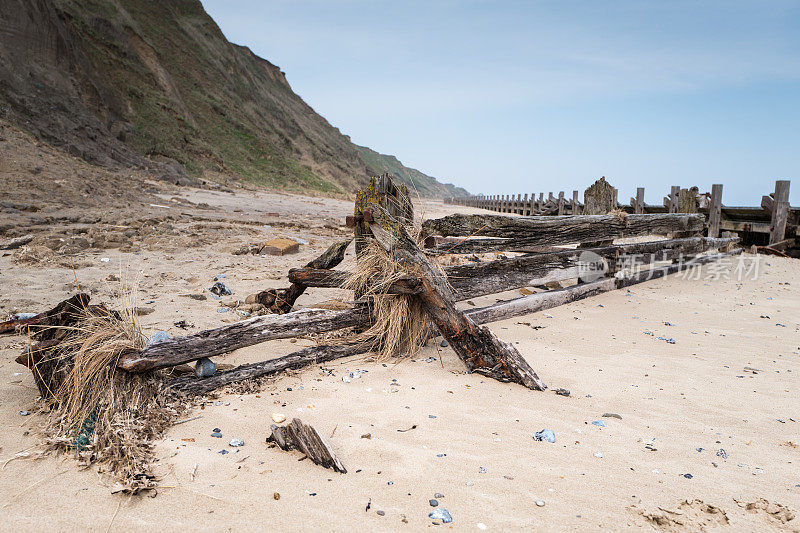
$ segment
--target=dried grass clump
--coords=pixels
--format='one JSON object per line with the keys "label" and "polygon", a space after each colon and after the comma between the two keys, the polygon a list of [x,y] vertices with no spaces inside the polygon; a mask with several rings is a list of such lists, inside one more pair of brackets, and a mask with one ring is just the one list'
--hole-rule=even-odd
{"label": "dried grass clump", "polygon": [[621,223],[626,223],[628,217],[628,213],[621,209],[618,208],[611,210],[608,214],[613,216],[617,218]]}
{"label": "dried grass clump", "polygon": [[375,360],[382,361],[397,357],[413,356],[425,342],[429,329],[429,322],[418,298],[412,295],[400,294],[385,294],[391,285],[412,272],[405,271],[393,256],[372,239],[368,239],[365,248],[360,254],[356,265],[345,282],[344,288],[352,290],[370,300],[373,319],[371,327],[348,340],[362,343],[370,351],[376,353]]}
{"label": "dried grass clump", "polygon": [[43,402],[47,420],[43,428],[45,448],[74,454],[85,465],[96,464],[119,483],[118,490],[137,491],[155,486],[155,480],[149,468],[153,458],[153,441],[160,436],[183,409],[176,398],[162,395],[160,373],[130,374],[116,369],[117,360],[123,353],[144,348],[145,340],[137,321],[132,301],[128,292],[125,310],[119,313],[92,306],[85,309],[77,324],[66,327],[70,332],[49,357],[61,359],[57,362],[66,374],[62,382]]}

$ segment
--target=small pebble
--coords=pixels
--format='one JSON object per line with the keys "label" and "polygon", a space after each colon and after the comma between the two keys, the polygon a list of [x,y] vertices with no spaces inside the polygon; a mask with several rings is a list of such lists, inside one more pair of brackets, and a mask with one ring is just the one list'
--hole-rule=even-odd
{"label": "small pebble", "polygon": [[544,441],[552,443],[556,441],[555,435],[553,431],[549,429],[544,429],[534,434],[534,439],[537,441]]}
{"label": "small pebble", "polygon": [[217,431],[215,431],[211,433],[211,436],[215,438],[222,438],[222,436],[221,432]]}
{"label": "small pebble", "polygon": [[24,416],[28,416],[30,413],[26,410],[20,410],[19,413],[19,415]]}
{"label": "small pebble", "polygon": [[437,508],[429,513],[428,517],[435,520],[440,520],[444,523],[452,523],[452,518],[448,510],[443,508]]}
{"label": "small pebble", "polygon": [[224,449],[222,450],[221,450],[217,453],[224,455],[229,453],[229,451]]}
{"label": "small pebble", "polygon": [[272,416],[272,420],[276,423],[281,423],[285,421],[286,420],[286,416],[280,413],[272,413],[271,418]]}
{"label": "small pebble", "polygon": [[536,500],[536,502],[535,502],[538,507],[543,507],[545,506],[545,502],[542,500]]}
{"label": "small pebble", "polygon": [[213,376],[216,372],[216,368],[215,364],[211,359],[207,358],[201,358],[196,362],[195,367],[195,373],[198,378],[207,378]]}
{"label": "small pebble", "polygon": [[719,449],[717,453],[716,452],[716,456],[717,456],[727,460],[728,456],[727,452],[723,449]]}
{"label": "small pebble", "polygon": [[614,413],[604,413],[600,416],[608,418],[615,418],[620,420],[622,419],[621,415]]}
{"label": "small pebble", "polygon": [[280,500],[280,494],[278,492],[274,492],[273,497],[274,500]]}
{"label": "small pebble", "polygon": [[600,420],[596,420],[591,423],[594,425],[600,427],[606,427],[606,425],[604,421]]}
{"label": "small pebble", "polygon": [[479,469],[479,473],[483,473],[482,474],[486,473],[486,469],[484,467],[480,467]]}
{"label": "small pebble", "polygon": [[436,499],[433,499],[429,500],[429,505],[432,507],[436,507],[440,504],[439,503]]}
{"label": "small pebble", "polygon": [[442,340],[440,344],[441,347],[448,347],[449,345],[448,341],[446,340]]}
{"label": "small pebble", "polygon": [[693,475],[689,473],[685,473],[687,474],[683,474],[683,478],[684,477],[687,479],[692,479],[693,477]]}
{"label": "small pebble", "polygon": [[444,498],[444,495],[440,493],[436,493],[434,496],[434,498],[441,499],[439,498]]}
{"label": "small pebble", "polygon": [[384,516],[385,514],[386,513],[382,510],[378,510],[377,512],[376,510],[376,514],[380,516]]}
{"label": "small pebble", "polygon": [[233,438],[228,444],[232,447],[239,447],[244,446],[245,443],[243,439],[237,438]]}
{"label": "small pebble", "polygon": [[596,452],[595,451],[594,456],[598,458],[602,458],[605,456],[600,452]]}
{"label": "small pebble", "polygon": [[568,389],[560,388],[558,389],[556,389],[555,392],[558,396],[559,395],[567,397],[570,396],[570,392]]}

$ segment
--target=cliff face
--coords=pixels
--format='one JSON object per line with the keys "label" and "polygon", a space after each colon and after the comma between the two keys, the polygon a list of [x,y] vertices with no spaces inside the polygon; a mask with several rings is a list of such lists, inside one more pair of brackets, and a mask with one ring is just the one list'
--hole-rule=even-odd
{"label": "cliff face", "polygon": [[355,145],[294,93],[279,68],[245,48],[228,42],[197,0],[6,0],[0,3],[0,111],[3,117],[49,142],[91,162],[107,166],[147,166],[157,175],[178,181],[193,177],[234,175],[258,184],[295,190],[352,191],[371,174],[389,171],[425,196],[459,195],[466,192],[402,165],[397,159]]}

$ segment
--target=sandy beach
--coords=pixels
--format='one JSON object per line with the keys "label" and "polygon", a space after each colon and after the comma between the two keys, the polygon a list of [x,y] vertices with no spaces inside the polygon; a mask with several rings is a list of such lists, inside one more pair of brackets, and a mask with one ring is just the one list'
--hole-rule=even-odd
{"label": "sandy beach", "polygon": [[[384,365],[353,357],[283,375],[250,394],[218,393],[190,410],[191,421],[174,426],[157,446],[159,490],[134,496],[110,493],[112,482],[94,468],[81,470],[71,457],[53,454],[36,459],[38,415],[20,416],[36,407],[38,392],[29,371],[13,361],[27,340],[20,336],[4,336],[0,342],[0,478],[3,513],[0,529],[11,531],[87,529],[92,531],[213,530],[418,530],[436,527],[459,530],[562,530],[635,529],[677,531],[727,527],[737,530],[798,530],[800,502],[800,415],[797,391],[800,374],[800,263],[789,258],[761,257],[756,279],[714,279],[707,266],[697,280],[675,275],[526,316],[490,324],[491,331],[515,345],[550,388],[541,393],[467,373],[457,356],[437,339],[412,358]],[[0,259],[0,313],[44,310],[75,292],[75,281],[98,302],[118,304],[119,283],[107,281],[113,273],[135,283],[137,304],[149,310],[140,320],[147,335],[161,329],[178,336],[239,319],[235,311],[220,313],[220,300],[195,300],[185,295],[203,294],[220,274],[236,300],[268,287],[286,287],[287,269],[304,264],[351,231],[342,224],[353,205],[349,201],[240,190],[225,192],[161,187],[148,203],[117,217],[117,225],[140,228],[119,247],[83,249],[66,258],[56,253],[34,262],[6,252]],[[337,474],[265,444],[273,412],[299,418],[322,431],[349,471]],[[268,342],[215,358],[218,364],[252,363],[315,344],[311,339]],[[299,253],[278,257],[231,254],[240,246],[280,235],[306,240]],[[342,290],[312,289],[297,302],[301,308],[349,295]],[[477,210],[421,201],[416,209],[429,217]],[[453,523],[436,525],[428,516],[433,498],[452,515]],[[47,225],[40,234],[52,239],[81,225]],[[556,443],[534,441],[533,435],[544,428],[555,432]],[[109,224],[115,213],[97,208],[98,216]],[[341,376],[361,369],[361,377],[344,382]],[[246,441],[240,449],[227,445],[235,437]],[[553,393],[558,387],[572,391],[568,397]],[[222,439],[209,435],[219,427]],[[172,326],[184,320],[189,329]]]}

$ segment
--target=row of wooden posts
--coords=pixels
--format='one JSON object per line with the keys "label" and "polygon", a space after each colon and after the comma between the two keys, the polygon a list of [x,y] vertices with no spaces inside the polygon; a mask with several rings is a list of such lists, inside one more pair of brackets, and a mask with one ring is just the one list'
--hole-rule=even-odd
{"label": "row of wooden posts", "polygon": [[[707,217],[707,237],[718,237],[721,230],[744,232],[769,233],[769,245],[785,241],[787,234],[787,226],[791,221],[792,237],[800,214],[800,209],[792,208],[789,203],[790,180],[777,180],[773,194],[762,197],[760,207],[724,207],[722,201],[723,184],[713,184],[710,193],[699,194],[696,186],[684,190],[679,186],[672,186],[669,195],[664,197],[663,206],[646,204],[644,200],[645,187],[638,187],[635,198],[630,198],[630,205],[620,204],[617,199],[618,192],[616,188],[610,188],[613,196],[610,203],[618,209],[635,214],[660,213],[704,213]],[[511,213],[525,216],[544,215],[576,215],[584,213],[586,198],[584,192],[584,202],[579,201],[579,190],[573,190],[570,200],[566,198],[563,190],[557,196],[550,192],[546,195],[542,192],[537,194],[495,195],[480,195],[445,198],[444,203],[480,208],[502,213]],[[762,211],[769,215],[769,224],[751,220]]]}

